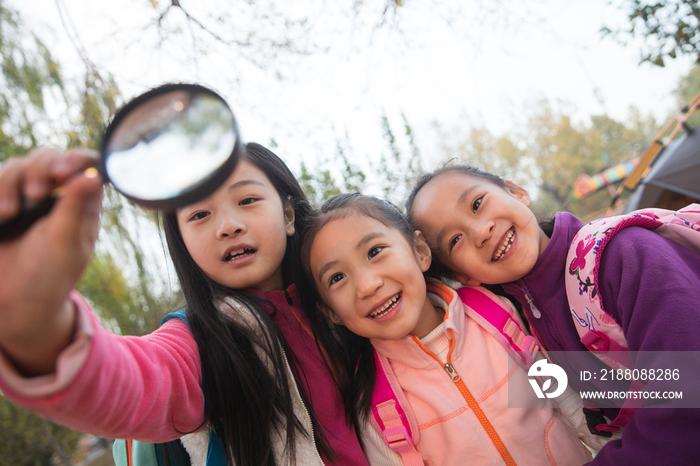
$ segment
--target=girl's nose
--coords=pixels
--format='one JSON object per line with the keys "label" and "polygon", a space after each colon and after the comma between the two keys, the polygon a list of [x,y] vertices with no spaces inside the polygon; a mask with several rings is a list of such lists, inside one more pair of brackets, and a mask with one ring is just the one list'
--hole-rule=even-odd
{"label": "girl's nose", "polygon": [[240,234],[245,231],[245,227],[242,221],[235,216],[230,214],[225,214],[221,220],[217,232],[217,238],[223,238],[232,237]]}
{"label": "girl's nose", "polygon": [[476,231],[475,235],[475,239],[477,247],[482,247],[491,237],[493,233],[494,222],[490,221],[485,221],[478,225]]}
{"label": "girl's nose", "polygon": [[363,276],[359,282],[358,287],[358,295],[360,299],[362,299],[374,296],[383,284],[383,280],[377,275],[372,273],[368,273]]}

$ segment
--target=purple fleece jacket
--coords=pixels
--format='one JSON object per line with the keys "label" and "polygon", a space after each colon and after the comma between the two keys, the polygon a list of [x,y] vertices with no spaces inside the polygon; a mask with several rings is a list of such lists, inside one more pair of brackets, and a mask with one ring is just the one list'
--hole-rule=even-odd
{"label": "purple fleece jacket", "polygon": [[[622,326],[630,351],[687,351],[700,352],[700,339],[698,324],[700,320],[700,256],[652,231],[639,227],[629,227],[616,234],[604,251],[599,268],[599,287],[604,307]],[[556,213],[554,230],[548,245],[539,258],[533,270],[519,281],[503,285],[505,291],[521,302],[532,327],[547,351],[588,351],[581,342],[570,313],[565,288],[566,255],[575,234],[584,224],[570,213]],[[613,440],[602,449],[591,464],[600,465],[658,465],[662,464],[685,465],[700,465],[700,409],[643,408],[637,410],[635,416],[625,429],[621,440]],[[579,380],[578,370],[598,371],[606,366],[595,358],[584,364],[576,358],[575,374],[570,374],[569,383],[575,390],[589,390]],[[527,293],[540,313],[537,319],[528,302]],[[605,410],[607,417],[614,417],[617,410]],[[651,382],[646,388],[654,388]]]}

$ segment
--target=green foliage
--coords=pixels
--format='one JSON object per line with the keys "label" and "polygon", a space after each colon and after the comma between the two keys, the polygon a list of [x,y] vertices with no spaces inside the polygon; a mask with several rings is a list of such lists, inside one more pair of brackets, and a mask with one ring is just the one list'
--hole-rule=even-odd
{"label": "green foliage", "polygon": [[408,156],[401,150],[399,138],[395,135],[388,118],[384,115],[381,120],[381,124],[390,152],[388,156],[383,153],[379,156],[378,166],[373,166],[373,173],[380,173],[379,178],[376,183],[380,188],[385,199],[402,208],[403,204],[411,189],[418,179],[424,172],[421,159],[421,155],[415,140],[413,131],[406,117],[402,114],[403,126],[403,131],[408,147]]}
{"label": "green foliage", "polygon": [[298,177],[300,184],[313,206],[320,207],[323,202],[330,197],[341,192],[331,174],[329,169],[322,169],[328,165],[328,161],[324,161],[316,171],[311,171],[303,161],[301,164],[301,173]]}
{"label": "green foliage", "polygon": [[11,156],[25,153],[37,144],[40,137],[37,125],[45,116],[45,98],[54,91],[62,94],[63,86],[59,66],[46,47],[32,32],[25,29],[17,13],[6,6],[4,0],[0,0],[0,162]]}
{"label": "green foliage", "polygon": [[555,211],[565,209],[579,216],[585,217],[606,208],[612,197],[606,189],[580,201],[571,201],[571,195],[576,178],[582,174],[595,175],[606,169],[635,158],[640,155],[659,129],[653,117],[643,117],[636,111],[632,110],[628,122],[617,121],[605,115],[592,116],[587,123],[573,124],[570,114],[572,109],[554,109],[548,101],[540,101],[527,116],[527,130],[522,134],[507,134],[496,136],[482,128],[454,129],[444,132],[438,127],[446,160],[453,158],[511,180],[529,190],[535,200],[531,208],[541,219],[551,216]]}
{"label": "green foliage", "polygon": [[68,132],[68,147],[89,147],[97,150],[101,141],[102,133],[107,124],[116,112],[118,106],[117,102],[121,99],[118,87],[111,76],[105,78],[96,72],[88,69],[85,77],[84,88],[80,90],[78,96],[76,96],[74,105],[80,108],[80,112],[75,119],[74,129]]}
{"label": "green foliage", "polygon": [[625,45],[629,38],[643,38],[643,43],[641,47],[641,62],[649,62],[662,67],[668,59],[673,59],[682,55],[688,55],[700,63],[700,2],[696,0],[675,0],[657,1],[635,0],[616,0],[617,5],[628,15],[629,25],[619,28],[604,27],[601,32],[605,35],[610,35],[618,39]]}
{"label": "green foliage", "polygon": [[437,125],[440,142],[440,148],[444,155],[444,161],[455,159],[461,163],[472,165],[523,185],[529,185],[534,178],[532,161],[527,158],[524,150],[519,147],[517,139],[508,135],[497,137],[484,128],[469,128],[465,133],[458,127],[445,131]]}
{"label": "green foliage", "polygon": [[700,65],[696,65],[689,71],[687,75],[682,78],[677,91],[679,102],[683,105],[689,102],[691,99],[700,94]]}
{"label": "green foliage", "polygon": [[362,192],[365,187],[366,177],[363,171],[349,161],[352,156],[352,150],[349,144],[349,138],[346,132],[344,140],[336,140],[336,151],[333,159],[322,160],[315,170],[311,171],[305,163],[301,162],[301,172],[298,179],[302,188],[307,195],[313,206],[320,207],[325,200],[334,195],[344,192]]}
{"label": "green foliage", "polygon": [[[111,254],[104,252],[98,252],[89,265],[76,289],[89,300],[103,322],[112,332],[127,335],[143,335],[152,331],[159,326],[160,321],[164,314],[172,308],[172,301],[166,297],[156,296],[152,289],[148,288],[148,284],[152,284],[154,278],[145,271],[135,287],[125,277],[123,271],[115,261]],[[147,288],[147,292],[143,294],[143,288]]]}
{"label": "green foliage", "polygon": [[[350,161],[358,159],[349,143],[349,137],[347,132],[342,140],[338,139],[336,143],[336,151],[332,159],[323,159],[313,171],[302,161],[298,181],[314,206],[318,207],[327,199],[336,194],[347,192],[360,192],[379,196],[401,207],[409,191],[423,172],[420,152],[414,138],[413,131],[404,115],[402,135],[405,139],[396,136],[387,117],[383,116],[380,122],[390,154],[381,153],[374,162],[369,161],[369,172],[373,174],[371,178],[366,175],[364,170]],[[408,147],[408,156],[404,149]]]}
{"label": "green foliage", "polygon": [[0,466],[55,466],[54,458],[58,459],[60,464],[68,465],[72,464],[68,452],[74,451],[81,434],[53,423],[36,415],[26,412],[7,401],[4,397],[0,396]]}
{"label": "green foliage", "polygon": [[[691,69],[687,75],[682,78],[676,93],[678,98],[680,108],[690,103],[693,98],[700,95],[700,65],[696,65]],[[692,128],[696,128],[700,127],[700,110],[696,110],[688,119],[688,123]]]}

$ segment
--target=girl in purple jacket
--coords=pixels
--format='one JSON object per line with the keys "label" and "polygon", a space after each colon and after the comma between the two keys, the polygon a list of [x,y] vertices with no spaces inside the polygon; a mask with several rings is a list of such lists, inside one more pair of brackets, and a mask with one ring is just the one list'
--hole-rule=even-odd
{"label": "girl in purple jacket", "polygon": [[[520,302],[533,334],[537,335],[547,352],[587,351],[576,330],[570,311],[565,289],[566,256],[574,236],[583,225],[580,220],[568,213],[560,212],[549,222],[539,225],[529,207],[529,193],[514,183],[465,165],[448,165],[420,179],[406,202],[407,213],[414,227],[422,231],[432,250],[439,271],[445,276],[465,284],[501,285],[504,291]],[[634,352],[663,352],[668,363],[673,365],[672,351],[700,352],[697,327],[700,316],[700,256],[646,228],[628,227],[616,234],[606,248],[600,260],[599,283],[603,307],[620,324],[634,360]],[[594,464],[700,464],[700,408],[640,408],[624,429],[621,439],[611,440],[596,456]],[[581,371],[600,374],[606,367],[598,358],[575,358],[566,368],[569,373],[569,385],[578,391],[590,389],[580,378]],[[617,417],[617,409],[603,410],[609,420]],[[645,390],[658,389],[658,382],[648,382]]]}

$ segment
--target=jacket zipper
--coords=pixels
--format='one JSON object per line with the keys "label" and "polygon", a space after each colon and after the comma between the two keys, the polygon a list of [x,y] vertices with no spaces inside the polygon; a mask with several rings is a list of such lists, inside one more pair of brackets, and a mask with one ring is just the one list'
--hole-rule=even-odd
{"label": "jacket zipper", "polygon": [[413,338],[422,350],[430,356],[442,366],[458,389],[470,408],[477,418],[502,458],[506,465],[516,465],[514,460],[503,443],[495,429],[488,419],[476,400],[467,387],[461,377],[455,369],[451,362],[451,356],[455,341],[453,329],[448,329],[450,336],[450,345],[447,356],[447,361],[443,362],[415,336]]}
{"label": "jacket zipper", "polygon": [[[305,414],[305,419],[307,423],[314,450],[316,457],[321,465],[325,464],[318,450],[318,447],[315,439],[313,425],[311,422],[311,417],[309,411],[304,402],[299,392],[300,388],[298,386],[296,379],[290,366],[284,348],[280,348],[285,366],[285,372],[288,377],[291,377],[290,385],[294,387],[294,392]],[[296,315],[292,309],[291,298],[287,292],[287,290],[284,291],[285,300],[289,306],[296,318]],[[292,459],[296,461],[296,458]]]}
{"label": "jacket zipper", "polygon": [[[539,319],[543,317],[543,315],[535,305],[534,300],[527,286],[522,280],[518,280],[516,284],[523,294],[530,307],[533,316]],[[544,320],[549,331],[549,337],[557,344],[558,348],[565,348],[558,336],[553,320],[548,316],[544,316]],[[573,358],[569,356],[567,351],[560,349],[560,351],[564,353],[560,356],[572,371],[574,373],[578,373],[580,368]],[[549,360],[550,359],[547,353],[548,349],[544,348],[544,343],[541,338],[536,332],[533,325],[531,326],[533,332],[540,341],[542,347],[541,350]]]}

